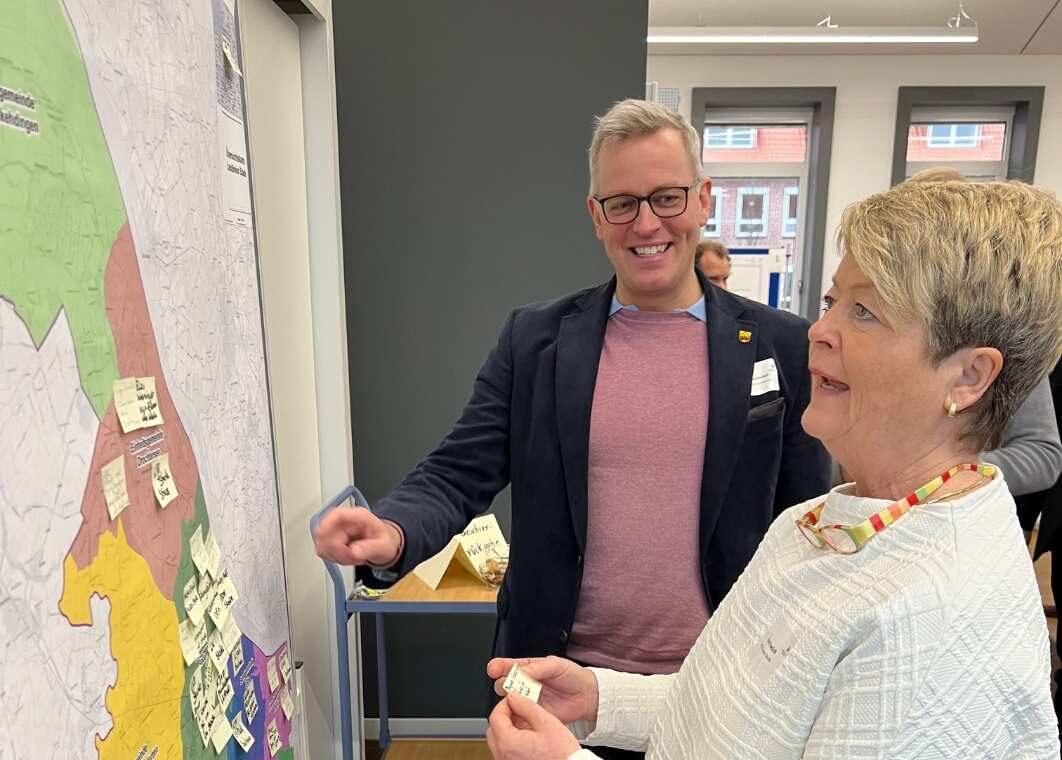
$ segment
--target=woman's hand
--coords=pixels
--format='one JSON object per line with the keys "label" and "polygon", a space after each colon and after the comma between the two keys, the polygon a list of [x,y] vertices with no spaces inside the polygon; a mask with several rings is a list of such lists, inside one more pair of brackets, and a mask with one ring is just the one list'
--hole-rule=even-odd
{"label": "woman's hand", "polygon": [[538,704],[516,693],[510,693],[492,711],[486,733],[486,740],[495,760],[565,760],[580,750],[580,745],[570,731],[553,715]]}
{"label": "woman's hand", "polygon": [[581,720],[596,722],[598,703],[598,688],[597,679],[590,670],[579,666],[569,660],[554,656],[542,658],[524,658],[517,660],[506,658],[496,658],[489,661],[487,667],[487,675],[495,680],[495,691],[500,697],[506,694],[502,686],[514,663],[518,663],[522,672],[543,684],[538,704],[565,724]]}

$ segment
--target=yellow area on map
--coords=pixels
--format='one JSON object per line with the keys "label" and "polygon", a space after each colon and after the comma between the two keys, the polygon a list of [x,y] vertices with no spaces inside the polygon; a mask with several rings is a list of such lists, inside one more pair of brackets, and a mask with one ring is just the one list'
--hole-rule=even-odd
{"label": "yellow area on map", "polygon": [[67,555],[64,566],[64,591],[59,607],[72,625],[87,625],[93,623],[89,600],[96,593],[110,602],[110,636],[111,652],[117,663],[117,683],[107,691],[106,706],[114,722],[112,730],[102,739],[97,736],[96,745],[100,760],[130,760],[145,743],[160,748],[159,757],[182,757],[181,700],[184,682],[184,672],[175,605],[159,592],[146,561],[129,546],[125,537],[123,523],[119,520],[117,536],[107,531],[102,534],[96,556],[86,568],[79,570],[72,556]]}

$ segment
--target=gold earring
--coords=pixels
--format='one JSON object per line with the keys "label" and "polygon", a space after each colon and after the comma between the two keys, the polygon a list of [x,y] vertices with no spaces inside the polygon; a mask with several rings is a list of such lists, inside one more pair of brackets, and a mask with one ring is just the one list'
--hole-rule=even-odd
{"label": "gold earring", "polygon": [[950,418],[955,418],[957,411],[957,405],[955,401],[950,401],[950,403],[946,403],[945,407],[947,411],[947,416]]}

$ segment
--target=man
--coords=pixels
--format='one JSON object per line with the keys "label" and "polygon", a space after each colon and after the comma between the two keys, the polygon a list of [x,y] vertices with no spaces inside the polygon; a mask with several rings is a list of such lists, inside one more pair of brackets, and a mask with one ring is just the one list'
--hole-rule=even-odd
{"label": "man", "polygon": [[695,253],[695,265],[707,278],[711,282],[721,288],[726,289],[732,266],[730,253],[725,245],[715,240],[703,240],[697,245]]}
{"label": "man", "polygon": [[337,562],[388,568],[400,576],[440,549],[506,485],[512,484],[512,537],[508,570],[499,593],[495,654],[517,656],[556,654],[632,672],[662,673],[676,670],[709,616],[741,573],[776,513],[829,488],[829,460],[822,446],[803,432],[799,419],[809,397],[806,321],[710,287],[694,267],[694,251],[707,216],[711,183],[702,178],[697,134],[681,116],[650,103],[630,100],[619,103],[598,121],[590,150],[589,214],[616,275],[610,282],[550,302],[516,309],[475,381],[470,401],[450,433],[374,510],[337,509],[322,520],[315,538],[318,555]]}

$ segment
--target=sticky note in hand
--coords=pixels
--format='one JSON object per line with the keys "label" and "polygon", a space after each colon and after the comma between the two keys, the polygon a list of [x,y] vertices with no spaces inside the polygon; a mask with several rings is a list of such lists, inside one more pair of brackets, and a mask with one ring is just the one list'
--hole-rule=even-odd
{"label": "sticky note in hand", "polygon": [[507,692],[516,692],[529,699],[537,703],[542,687],[541,683],[529,676],[519,668],[519,664],[514,664],[507,677],[503,685],[503,689]]}

